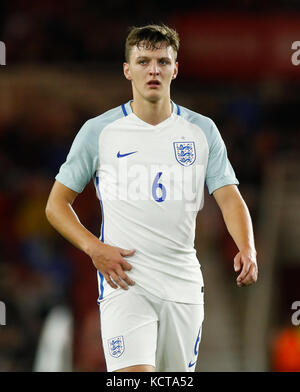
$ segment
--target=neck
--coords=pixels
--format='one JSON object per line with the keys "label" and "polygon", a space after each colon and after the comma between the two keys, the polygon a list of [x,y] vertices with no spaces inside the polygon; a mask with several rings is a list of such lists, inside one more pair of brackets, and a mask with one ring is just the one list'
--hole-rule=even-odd
{"label": "neck", "polygon": [[133,112],[137,116],[142,120],[152,125],[156,125],[165,120],[171,115],[172,111],[172,105],[169,97],[160,100],[155,102],[151,102],[141,98],[134,97],[134,99],[131,105]]}

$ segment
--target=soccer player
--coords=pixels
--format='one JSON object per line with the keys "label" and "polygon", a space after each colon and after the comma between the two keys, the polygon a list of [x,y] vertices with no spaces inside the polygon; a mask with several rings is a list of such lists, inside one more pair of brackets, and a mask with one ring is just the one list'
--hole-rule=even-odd
{"label": "soccer player", "polygon": [[[234,270],[240,272],[237,278],[237,286],[249,285],[257,280],[257,266],[252,224],[248,209],[237,188],[238,181],[227,157],[226,147],[214,122],[209,118],[174,103],[170,97],[170,85],[178,73],[177,53],[179,48],[179,38],[177,32],[163,24],[131,28],[127,37],[125,51],[124,74],[132,86],[133,99],[86,122],[75,138],[65,163],[61,167],[47,202],[46,213],[49,221],[64,237],[90,257],[97,270],[102,341],[108,371],[195,371],[203,319],[204,287],[200,265],[194,247],[196,213],[203,207],[203,195],[205,183],[222,211],[225,223],[239,250],[234,260]],[[92,178],[102,208],[102,223],[100,240],[82,225],[72,207],[74,200]]]}

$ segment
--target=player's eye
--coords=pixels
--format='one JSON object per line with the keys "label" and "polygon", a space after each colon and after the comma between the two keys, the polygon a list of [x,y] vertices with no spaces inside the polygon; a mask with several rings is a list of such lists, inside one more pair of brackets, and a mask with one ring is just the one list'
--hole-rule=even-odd
{"label": "player's eye", "polygon": [[142,64],[143,65],[147,63],[146,60],[142,59],[138,61],[138,64]]}

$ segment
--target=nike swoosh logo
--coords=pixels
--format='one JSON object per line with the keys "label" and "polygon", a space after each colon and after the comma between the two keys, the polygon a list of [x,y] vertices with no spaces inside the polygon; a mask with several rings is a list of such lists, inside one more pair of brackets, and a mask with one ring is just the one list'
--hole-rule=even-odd
{"label": "nike swoosh logo", "polygon": [[196,363],[196,361],[192,363],[190,362],[192,361],[190,361],[188,366],[191,367],[193,367]]}
{"label": "nike swoosh logo", "polygon": [[139,152],[137,151],[131,152],[123,154],[120,153],[120,150],[117,154],[117,158],[121,158],[126,156]]}

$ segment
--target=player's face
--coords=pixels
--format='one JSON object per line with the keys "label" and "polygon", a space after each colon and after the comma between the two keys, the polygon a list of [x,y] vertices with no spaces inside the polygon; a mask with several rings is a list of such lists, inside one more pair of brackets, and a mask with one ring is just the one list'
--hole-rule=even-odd
{"label": "player's face", "polygon": [[155,49],[146,49],[144,45],[135,46],[131,49],[129,63],[124,63],[124,73],[126,78],[132,81],[133,93],[134,96],[140,95],[145,99],[154,102],[166,97],[170,97],[170,85],[172,80],[177,76],[178,70],[178,64],[175,59],[175,53],[172,47],[162,43]]}

